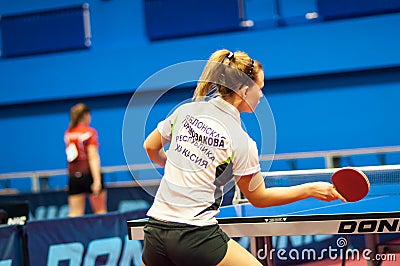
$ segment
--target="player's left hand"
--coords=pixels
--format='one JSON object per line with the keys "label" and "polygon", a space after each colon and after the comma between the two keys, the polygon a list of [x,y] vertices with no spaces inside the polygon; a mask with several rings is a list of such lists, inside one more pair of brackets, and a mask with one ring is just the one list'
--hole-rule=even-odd
{"label": "player's left hand", "polygon": [[93,195],[99,195],[101,193],[102,189],[101,183],[99,182],[93,182],[93,185],[92,183],[91,188]]}

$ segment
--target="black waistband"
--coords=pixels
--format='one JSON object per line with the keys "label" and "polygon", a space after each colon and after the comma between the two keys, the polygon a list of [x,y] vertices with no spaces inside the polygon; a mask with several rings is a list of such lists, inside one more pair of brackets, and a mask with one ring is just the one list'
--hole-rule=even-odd
{"label": "black waistband", "polygon": [[164,221],[160,220],[150,217],[148,221],[148,224],[154,226],[171,229],[172,228],[195,228],[200,226],[198,226],[192,225],[184,223],[172,222],[168,221]]}

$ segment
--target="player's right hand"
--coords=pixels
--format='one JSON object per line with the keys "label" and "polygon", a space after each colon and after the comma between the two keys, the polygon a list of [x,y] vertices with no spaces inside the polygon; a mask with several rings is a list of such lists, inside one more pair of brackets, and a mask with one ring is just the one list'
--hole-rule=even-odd
{"label": "player's right hand", "polygon": [[335,200],[341,200],[342,202],[346,202],[346,200],[343,196],[339,194],[332,184],[328,182],[312,182],[311,184],[310,182],[311,189],[311,193],[312,197],[316,198],[316,199],[325,201],[329,202]]}

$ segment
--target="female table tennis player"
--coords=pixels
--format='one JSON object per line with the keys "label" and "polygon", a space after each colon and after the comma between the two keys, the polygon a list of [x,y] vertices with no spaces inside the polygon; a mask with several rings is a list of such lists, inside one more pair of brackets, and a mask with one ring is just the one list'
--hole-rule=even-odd
{"label": "female table tennis player", "polygon": [[[152,207],[148,210],[149,221],[145,227],[144,249],[142,258],[144,265],[261,265],[255,257],[224,233],[217,224],[216,216],[222,199],[222,187],[234,177],[241,191],[254,206],[263,207],[285,204],[311,197],[324,201],[343,200],[330,183],[316,182],[289,187],[266,188],[261,174],[256,144],[242,128],[240,118],[240,112],[253,112],[263,95],[264,75],[261,63],[251,58],[244,52],[233,53],[228,50],[218,50],[211,55],[204,69],[194,93],[195,101],[181,105],[168,117],[159,123],[156,129],[149,134],[144,143],[144,147],[151,161],[166,168]],[[170,144],[168,151],[164,153],[164,146]],[[214,90],[212,97],[207,97]]]}
{"label": "female table tennis player", "polygon": [[69,175],[68,188],[68,202],[70,211],[69,217],[85,215],[85,205],[86,197],[88,194],[93,213],[102,214],[107,212],[106,201],[107,195],[101,173],[100,164],[100,158],[98,150],[99,145],[97,132],[94,128],[90,127],[91,119],[90,109],[84,103],[78,103],[71,108],[70,115],[70,124],[64,135],[64,139],[66,146],[66,151],[68,163],[68,171]]}

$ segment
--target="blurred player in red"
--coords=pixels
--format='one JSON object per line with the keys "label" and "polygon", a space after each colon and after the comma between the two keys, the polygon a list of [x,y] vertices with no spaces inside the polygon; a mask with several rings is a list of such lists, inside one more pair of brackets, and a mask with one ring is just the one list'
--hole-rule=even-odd
{"label": "blurred player in red", "polygon": [[107,199],[107,193],[105,189],[100,167],[100,158],[98,149],[99,145],[97,132],[94,128],[90,127],[91,119],[90,109],[84,103],[78,103],[71,108],[70,115],[70,124],[64,135],[64,139],[66,147],[66,152],[68,163],[68,173],[69,177],[68,188],[68,192],[69,216],[71,217],[84,215],[85,211],[85,206],[86,196],[89,196],[89,200],[92,208],[93,213],[98,214],[107,213],[107,207],[106,203]]}

